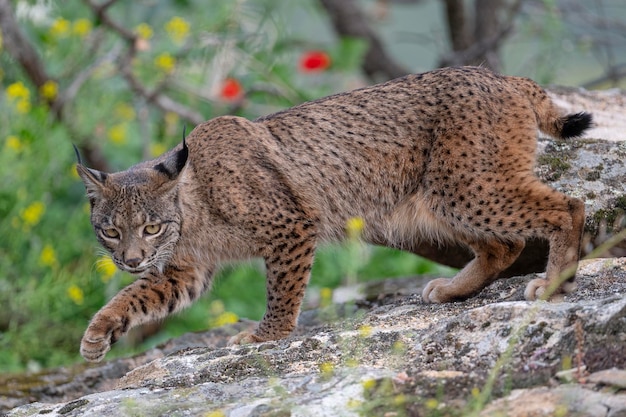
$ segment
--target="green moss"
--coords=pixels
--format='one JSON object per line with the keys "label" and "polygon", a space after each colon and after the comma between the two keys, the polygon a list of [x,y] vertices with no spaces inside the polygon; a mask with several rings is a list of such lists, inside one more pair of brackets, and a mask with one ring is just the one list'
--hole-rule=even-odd
{"label": "green moss", "polygon": [[607,226],[607,232],[612,232],[614,226],[617,220],[622,219],[626,217],[626,195],[617,197],[610,205],[614,207],[611,209],[601,209],[595,212],[592,218],[592,224],[588,224],[587,229],[594,234],[596,234],[601,223],[605,223]]}
{"label": "green moss", "polygon": [[560,178],[565,172],[571,168],[571,166],[564,157],[546,154],[541,154],[537,160],[539,165],[547,166],[549,168],[550,172],[547,179],[550,180],[556,180]]}
{"label": "green moss", "polygon": [[604,166],[603,164],[599,164],[593,168],[590,172],[589,171],[585,177],[586,181],[596,181],[600,179],[601,177],[602,171],[604,170]]}
{"label": "green moss", "polygon": [[622,211],[626,211],[626,196],[622,195],[624,196],[617,197],[615,201],[615,206],[617,209],[621,209]]}

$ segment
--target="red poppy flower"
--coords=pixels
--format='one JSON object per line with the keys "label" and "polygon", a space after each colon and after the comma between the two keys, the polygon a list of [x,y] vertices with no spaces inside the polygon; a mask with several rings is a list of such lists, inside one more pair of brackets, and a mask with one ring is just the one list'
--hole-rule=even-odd
{"label": "red poppy flower", "polygon": [[300,60],[300,70],[303,72],[320,72],[325,70],[330,67],[331,63],[330,56],[326,53],[322,51],[308,51],[303,54]]}
{"label": "red poppy flower", "polygon": [[235,101],[239,99],[243,96],[243,88],[241,84],[237,79],[233,78],[227,78],[223,81],[220,92],[220,97],[225,100],[230,101]]}

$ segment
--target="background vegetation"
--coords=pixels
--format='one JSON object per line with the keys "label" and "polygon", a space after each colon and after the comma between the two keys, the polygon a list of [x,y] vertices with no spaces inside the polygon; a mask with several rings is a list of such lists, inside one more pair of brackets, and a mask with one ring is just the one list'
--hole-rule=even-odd
{"label": "background vegetation", "polygon": [[[123,169],[142,159],[156,156],[179,141],[182,128],[225,113],[253,118],[324,95],[444,64],[482,63],[509,73],[531,76],[545,83],[561,83],[564,64],[576,59],[580,72],[568,67],[566,83],[599,86],[617,86],[626,71],[626,58],[619,53],[626,31],[617,16],[626,16],[620,1],[598,1],[582,10],[570,1],[399,1],[307,0],[289,1],[267,0],[146,0],[131,2],[101,1],[0,0],[0,372],[30,370],[78,361],[79,340],[92,314],[133,277],[117,272],[107,255],[98,249],[89,222],[83,187],[75,173],[72,143],[79,146],[88,166],[107,171]],[[146,341],[147,329],[114,349],[113,354],[127,354],[129,346],[141,349],[182,332],[205,329],[246,317],[258,320],[264,311],[264,277],[260,262],[225,267],[216,281],[215,290],[187,311],[167,321]],[[343,244],[323,248],[316,260],[309,296],[311,304],[330,299],[334,287],[347,281],[414,274],[451,272],[418,257],[381,248],[365,247],[353,239]],[[486,7],[495,13],[478,13]]]}

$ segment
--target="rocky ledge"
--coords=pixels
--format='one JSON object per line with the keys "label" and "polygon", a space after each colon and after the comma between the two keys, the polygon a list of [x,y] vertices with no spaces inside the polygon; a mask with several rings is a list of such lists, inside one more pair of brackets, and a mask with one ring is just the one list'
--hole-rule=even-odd
{"label": "rocky ledge", "polygon": [[[425,305],[419,297],[426,278],[385,281],[353,288],[354,300],[302,314],[297,332],[284,341],[226,348],[227,338],[253,323],[243,323],[203,333],[185,335],[134,358],[113,360],[100,365],[57,369],[34,375],[0,376],[0,408],[10,416],[229,416],[233,417],[272,416],[581,416],[626,417],[626,257],[625,233],[626,217],[625,119],[626,97],[620,90],[596,92],[556,87],[550,93],[561,105],[574,112],[592,111],[597,125],[583,138],[563,142],[541,139],[536,174],[556,188],[584,200],[587,213],[584,254],[618,257],[583,261],[578,273],[579,290],[557,303],[525,302],[522,294],[525,283],[545,268],[547,249],[545,242],[529,241],[519,260],[503,274],[516,276],[498,281],[468,301],[442,305]],[[464,247],[427,245],[415,251],[429,258],[453,266],[463,266],[472,256]]]}
{"label": "rocky ledge", "polygon": [[252,323],[243,323],[203,333],[186,335],[135,358],[114,360],[101,365],[67,371],[66,378],[51,379],[29,392],[35,402],[8,410],[8,416],[126,416],[130,415],[153,416],[425,416],[466,415],[495,416],[626,416],[626,258],[584,260],[578,272],[578,291],[557,303],[523,301],[523,285],[535,275],[499,280],[471,300],[443,305],[424,304],[418,295],[425,280],[412,278],[360,285],[352,292],[358,295],[354,301],[304,313],[296,333],[286,340],[252,345],[225,347],[227,337]]}

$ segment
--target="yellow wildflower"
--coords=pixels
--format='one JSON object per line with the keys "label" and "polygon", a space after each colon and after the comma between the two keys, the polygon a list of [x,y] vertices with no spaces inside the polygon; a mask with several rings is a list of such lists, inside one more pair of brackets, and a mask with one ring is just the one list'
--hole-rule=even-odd
{"label": "yellow wildflower", "polygon": [[350,368],[356,368],[360,364],[358,360],[354,358],[349,358],[345,360],[345,365]]}
{"label": "yellow wildflower", "polygon": [[155,58],[154,62],[157,67],[164,72],[169,74],[173,71],[176,64],[176,59],[168,53],[161,53]]}
{"label": "yellow wildflower", "polygon": [[372,327],[368,325],[361,325],[363,326],[359,327],[358,332],[360,337],[365,338],[370,336],[372,332]]}
{"label": "yellow wildflower", "polygon": [[92,28],[92,22],[88,19],[84,18],[80,18],[72,23],[72,33],[82,38],[86,36],[91,32]]}
{"label": "yellow wildflower", "polygon": [[168,34],[172,40],[176,43],[181,43],[185,40],[189,33],[190,27],[189,23],[181,17],[175,16],[170,20],[166,23],[165,28]]}
{"label": "yellow wildflower", "polygon": [[167,149],[167,148],[164,144],[160,143],[152,143],[150,146],[150,153],[152,157],[156,157],[164,153]]}
{"label": "yellow wildflower", "polygon": [[11,101],[14,100],[24,99],[27,100],[30,98],[30,92],[28,88],[20,81],[10,84],[6,89],[6,94]]}
{"label": "yellow wildflower", "polygon": [[393,403],[397,406],[401,406],[405,404],[407,401],[407,399],[405,395],[401,393],[393,397]]}
{"label": "yellow wildflower", "polygon": [[211,316],[213,317],[210,321],[210,327],[219,327],[224,325],[238,322],[239,318],[236,313],[226,311],[224,303],[220,300],[215,300],[211,302],[209,309]]}
{"label": "yellow wildflower", "polygon": [[84,293],[82,289],[74,284],[67,289],[67,294],[70,299],[76,304],[79,305],[83,304],[84,300]]}
{"label": "yellow wildflower", "polygon": [[569,407],[566,405],[562,404],[558,404],[555,409],[554,414],[555,417],[564,417],[569,415]]}
{"label": "yellow wildflower", "polygon": [[226,417],[226,414],[225,416],[224,412],[217,410],[219,411],[212,411],[206,414],[205,417]]}
{"label": "yellow wildflower", "polygon": [[19,114],[25,114],[29,113],[32,107],[30,101],[26,100],[19,100],[16,104],[16,108]]}
{"label": "yellow wildflower", "polygon": [[125,144],[127,137],[127,128],[126,124],[118,124],[113,126],[109,129],[107,133],[109,138],[114,144],[118,145]]}
{"label": "yellow wildflower", "polygon": [[429,398],[431,399],[426,400],[425,405],[427,409],[434,410],[438,408],[439,406],[439,402],[438,400],[434,398]]}
{"label": "yellow wildflower", "polygon": [[363,218],[359,217],[354,217],[347,220],[346,229],[349,238],[354,239],[358,239],[363,231],[365,224]]}
{"label": "yellow wildflower", "polygon": [[116,274],[117,268],[115,264],[110,256],[104,255],[97,260],[97,264],[96,269],[100,272],[102,282],[106,283]]}
{"label": "yellow wildflower", "polygon": [[71,178],[76,180],[80,179],[80,178],[77,171],[77,164],[75,163],[71,165],[70,169],[69,174]]}
{"label": "yellow wildflower", "polygon": [[17,136],[11,135],[6,138],[5,144],[5,148],[9,149],[15,152],[20,152],[23,148],[23,143]]}
{"label": "yellow wildflower", "polygon": [[319,367],[320,371],[323,376],[329,376],[333,374],[335,366],[330,362],[322,362]]}
{"label": "yellow wildflower", "polygon": [[71,25],[67,19],[61,18],[57,18],[53,23],[50,28],[50,35],[58,38],[66,36],[69,33]]}
{"label": "yellow wildflower", "polygon": [[33,226],[37,224],[41,219],[45,211],[45,207],[43,203],[38,201],[32,203],[21,212],[21,218],[26,226]]}
{"label": "yellow wildflower", "polygon": [[18,112],[24,114],[29,112],[31,108],[30,99],[30,90],[20,81],[18,81],[9,85],[6,90],[6,94],[10,102],[14,102]]}
{"label": "yellow wildflower", "polygon": [[392,352],[396,354],[402,354],[406,352],[407,348],[406,344],[403,342],[399,340],[397,340],[392,346]]}
{"label": "yellow wildflower", "polygon": [[363,390],[368,391],[369,391],[375,388],[376,386],[376,380],[372,378],[368,378],[370,379],[363,380],[361,383]]}
{"label": "yellow wildflower", "polygon": [[212,327],[220,327],[229,324],[238,323],[239,319],[238,315],[232,312],[224,312],[220,314],[211,322]]}
{"label": "yellow wildflower", "polygon": [[153,31],[152,29],[149,25],[145,23],[142,23],[135,27],[135,33],[142,39],[147,40],[153,37]]}
{"label": "yellow wildflower", "polygon": [[322,307],[326,307],[332,304],[333,291],[331,288],[325,287],[320,290],[320,306]]}
{"label": "yellow wildflower", "polygon": [[362,401],[352,398],[350,398],[347,403],[347,407],[350,408],[359,408],[363,405]]}
{"label": "yellow wildflower", "polygon": [[57,266],[58,264],[55,251],[53,247],[49,244],[46,244],[43,248],[40,254],[39,259],[39,263],[44,266],[52,268]]}
{"label": "yellow wildflower", "polygon": [[479,397],[481,393],[479,388],[478,387],[474,387],[471,389],[471,393],[472,397],[477,398]]}
{"label": "yellow wildflower", "polygon": [[50,100],[54,100],[56,97],[58,93],[58,85],[55,81],[51,80],[47,80],[40,88],[40,93],[45,99]]}
{"label": "yellow wildflower", "polygon": [[131,121],[135,119],[136,115],[135,110],[132,106],[127,103],[120,103],[115,106],[115,115],[120,119],[126,121]]}
{"label": "yellow wildflower", "polygon": [[568,370],[572,369],[572,364],[573,362],[572,357],[571,355],[567,355],[562,358],[562,370]]}
{"label": "yellow wildflower", "polygon": [[173,112],[166,112],[164,116],[164,118],[166,126],[166,131],[168,135],[172,135],[175,131],[176,132],[180,133],[178,129],[179,129],[179,123],[180,119],[179,115]]}
{"label": "yellow wildflower", "polygon": [[209,307],[209,311],[211,315],[216,316],[224,312],[225,310],[225,306],[222,300],[215,300],[213,301],[212,301]]}

